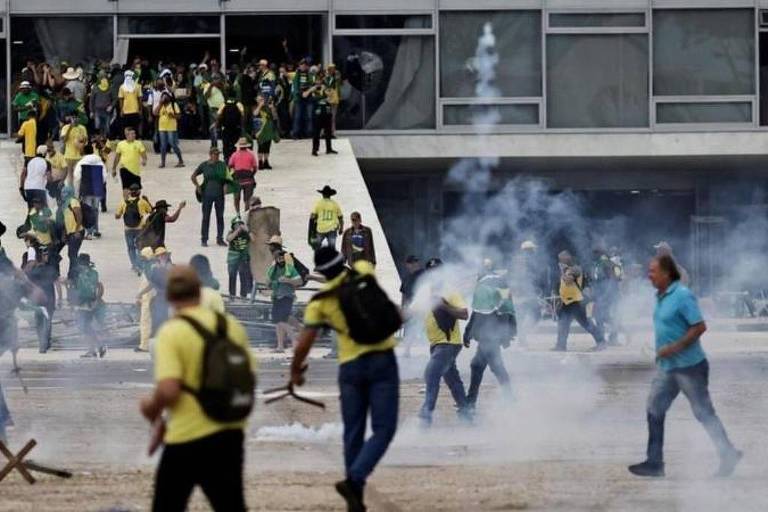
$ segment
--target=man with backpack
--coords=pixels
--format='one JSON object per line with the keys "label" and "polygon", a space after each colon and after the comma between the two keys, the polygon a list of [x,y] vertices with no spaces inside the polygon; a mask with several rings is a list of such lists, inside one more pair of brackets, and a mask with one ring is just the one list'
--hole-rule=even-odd
{"label": "man with backpack", "polygon": [[[152,395],[143,399],[140,407],[143,415],[154,427],[165,445],[157,471],[152,510],[156,512],[183,511],[195,486],[200,485],[213,510],[219,512],[242,512],[246,510],[243,488],[244,428],[254,403],[255,381],[254,366],[245,329],[233,316],[214,312],[200,306],[201,283],[197,273],[190,266],[180,265],[169,271],[166,295],[177,315],[163,326],[158,335],[155,347],[155,389]],[[220,380],[222,375],[228,375],[229,386],[216,389],[213,384]],[[169,413],[168,425],[164,426],[162,416],[166,409]],[[154,440],[149,452],[156,448]]]}
{"label": "man with backpack", "polygon": [[123,219],[125,240],[132,271],[140,275],[142,267],[137,243],[140,232],[141,233],[144,220],[152,213],[152,206],[146,197],[141,196],[141,187],[138,183],[134,183],[129,188],[129,193],[128,197],[121,201],[115,213],[115,219]]}
{"label": "man with backpack", "polygon": [[[291,385],[298,386],[304,384],[305,360],[320,331],[326,327],[335,330],[338,336],[339,358],[339,381],[342,419],[344,424],[344,452],[346,479],[335,484],[336,491],[345,499],[349,512],[362,512],[366,510],[364,503],[364,489],[366,481],[387,450],[397,428],[399,402],[399,375],[394,349],[396,342],[393,335],[403,324],[398,309],[375,282],[373,266],[367,261],[358,261],[352,270],[345,266],[343,257],[334,247],[323,247],[315,253],[315,269],[328,280],[321,292],[315,295],[307,306],[304,319],[305,326],[298,338],[291,366]],[[372,436],[365,440],[367,418],[370,413]]]}
{"label": "man with backpack", "polygon": [[83,242],[84,230],[83,214],[80,202],[75,196],[75,192],[73,187],[68,185],[62,188],[61,194],[61,198],[56,215],[56,229],[61,233],[63,241],[67,248],[67,252],[69,263],[69,267],[67,275],[68,279],[73,278],[79,252]]}
{"label": "man with backpack", "polygon": [[242,133],[243,125],[244,108],[234,97],[230,97],[218,111],[217,122],[221,130],[222,143],[224,158],[224,162],[229,162],[232,155],[235,151],[235,146]]}
{"label": "man with backpack", "polygon": [[140,233],[137,237],[137,246],[140,250],[146,247],[150,247],[154,250],[165,246],[166,223],[175,223],[186,205],[186,201],[181,201],[173,214],[169,214],[168,212],[171,205],[164,200],[158,200],[155,204],[150,214],[146,219]]}
{"label": "man with backpack", "polygon": [[273,252],[274,262],[267,270],[267,276],[271,291],[272,308],[271,317],[272,321],[275,325],[277,341],[276,353],[284,353],[286,339],[290,336],[294,302],[296,297],[296,288],[302,284],[302,278],[294,266],[286,261],[286,253],[282,250]]}
{"label": "man with backpack", "polygon": [[70,299],[77,313],[78,325],[83,339],[89,344],[89,350],[80,357],[87,358],[102,358],[106,355],[107,349],[100,334],[103,330],[105,307],[103,300],[104,287],[100,280],[99,275],[88,254],[83,253],[78,256],[76,268],[70,283]]}
{"label": "man with backpack", "polygon": [[558,313],[558,325],[557,342],[554,351],[566,351],[571,322],[575,319],[584,330],[591,334],[596,343],[594,350],[599,351],[605,349],[606,345],[603,333],[587,315],[583,290],[586,284],[586,280],[581,267],[574,263],[573,258],[568,251],[562,251],[558,256],[558,263],[560,271],[559,295],[561,303]]}

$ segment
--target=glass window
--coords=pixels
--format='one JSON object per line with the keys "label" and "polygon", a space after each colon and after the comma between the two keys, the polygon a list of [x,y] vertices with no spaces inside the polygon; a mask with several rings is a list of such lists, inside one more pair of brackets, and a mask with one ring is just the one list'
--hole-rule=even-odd
{"label": "glass window", "polygon": [[435,127],[435,74],[434,41],[432,36],[388,36],[337,36],[333,38],[334,60],[343,76],[341,102],[337,116],[338,129],[426,129]]}
{"label": "glass window", "polygon": [[549,17],[549,27],[556,27],[645,27],[645,13],[551,13]]}
{"label": "glass window", "polygon": [[[270,63],[294,63],[303,57],[311,57],[313,62],[322,62],[324,36],[322,15],[312,15],[292,14],[290,15],[272,15],[226,16],[226,45],[229,54],[228,62],[232,63],[241,60],[245,62],[266,58]],[[244,55],[239,54],[243,48],[247,49]]]}
{"label": "glass window", "polygon": [[600,34],[572,35],[547,35],[547,125],[552,128],[627,127],[648,127],[648,36],[644,34]]}
{"label": "glass window", "polygon": [[713,9],[709,10],[659,10],[654,12],[654,95],[747,95],[755,93],[755,32],[753,11],[746,9]]}
{"label": "glass window", "polygon": [[431,15],[372,15],[336,15],[336,29],[427,29],[432,28],[432,19]]}
{"label": "glass window", "polygon": [[220,18],[216,16],[120,16],[118,20],[118,33],[123,34],[218,34],[220,30]]}
{"label": "glass window", "polygon": [[657,103],[657,123],[748,123],[752,121],[752,104],[748,102],[728,103],[711,102],[707,103]]}
{"label": "glass window", "polygon": [[542,90],[541,15],[539,11],[453,11],[441,13],[440,24],[440,63],[441,67],[440,86],[441,97],[475,97],[475,79],[472,70],[472,64],[484,24],[491,22],[496,40],[496,47],[500,61],[497,67],[495,83],[502,97],[541,97]]}
{"label": "glass window", "polygon": [[511,105],[504,104],[500,105],[443,105],[443,124],[447,126],[452,125],[539,125],[539,108],[537,104],[517,104]]}

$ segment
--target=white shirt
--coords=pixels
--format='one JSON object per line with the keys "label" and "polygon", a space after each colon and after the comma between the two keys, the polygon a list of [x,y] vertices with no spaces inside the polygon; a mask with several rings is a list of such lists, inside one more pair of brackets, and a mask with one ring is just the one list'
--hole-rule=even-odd
{"label": "white shirt", "polygon": [[77,196],[79,197],[80,184],[82,177],[82,165],[99,165],[103,167],[102,172],[102,178],[105,185],[107,182],[107,176],[106,168],[103,161],[99,155],[95,154],[89,154],[91,155],[86,155],[79,160],[74,169],[73,174],[73,186]]}
{"label": "white shirt", "polygon": [[23,186],[25,190],[45,190],[47,182],[48,162],[42,157],[38,156],[31,159],[27,165],[27,172],[25,181]]}

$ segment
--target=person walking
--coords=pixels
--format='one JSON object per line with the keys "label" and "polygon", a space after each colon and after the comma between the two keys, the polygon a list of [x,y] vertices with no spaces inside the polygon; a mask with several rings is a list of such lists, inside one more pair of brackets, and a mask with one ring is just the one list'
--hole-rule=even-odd
{"label": "person walking", "polygon": [[299,139],[313,134],[312,119],[312,104],[310,99],[305,93],[311,87],[313,82],[306,59],[302,59],[299,63],[298,67],[293,77],[291,86],[292,102],[292,127],[291,136],[295,139]]}
{"label": "person walking", "polygon": [[593,317],[598,328],[607,338],[608,343],[612,345],[618,344],[618,331],[615,316],[617,304],[619,300],[619,282],[620,276],[617,272],[616,266],[611,260],[606,250],[599,246],[592,250],[595,258],[592,265],[591,286],[594,297]]}
{"label": "person walking", "polygon": [[21,142],[21,147],[24,160],[24,167],[36,156],[38,130],[37,115],[36,110],[32,110],[27,113],[26,120],[22,122],[17,133],[17,136]]}
{"label": "person walking", "polygon": [[[419,413],[419,418],[423,427],[431,427],[434,410],[437,402],[441,380],[445,380],[456,405],[458,417],[464,421],[471,421],[471,414],[464,386],[456,365],[456,360],[462,348],[462,341],[459,320],[468,320],[469,314],[463,299],[458,293],[445,290],[433,283],[431,303],[435,306],[427,315],[425,321],[426,334],[430,344],[430,358],[425,370],[424,377],[426,386],[425,399]],[[442,261],[436,257],[427,262],[426,271],[434,273],[442,266]]]}
{"label": "person walking", "polygon": [[322,195],[322,199],[318,200],[310,216],[310,223],[309,238],[310,244],[315,250],[325,245],[335,248],[337,235],[343,234],[343,216],[341,208],[336,201],[331,198],[337,194],[337,191],[326,184],[323,189],[316,191]]}
{"label": "person walking", "polygon": [[[151,310],[151,305],[154,294],[148,276],[152,268],[154,257],[154,250],[150,247],[145,247],[139,252],[140,258],[139,268],[140,270],[139,290],[140,294],[137,298],[137,302],[139,306],[139,345],[133,350],[136,352],[149,352],[150,340],[153,333]],[[140,293],[146,290],[146,293]]]}
{"label": "person walking", "polygon": [[[143,399],[140,406],[142,415],[155,427],[158,445],[161,441],[164,446],[157,470],[152,508],[154,512],[185,511],[193,488],[199,485],[215,512],[244,512],[246,508],[243,489],[244,437],[245,420],[223,421],[210,417],[199,401],[195,391],[203,388],[205,375],[203,363],[205,348],[214,339],[219,343],[232,343],[247,357],[241,363],[251,376],[250,385],[255,381],[255,370],[248,344],[246,329],[231,315],[218,313],[201,306],[201,282],[194,269],[186,265],[179,265],[168,272],[167,299],[177,314],[158,331],[154,363],[155,388],[152,395]],[[169,416],[167,428],[161,418],[167,409]],[[215,464],[201,462],[216,460]],[[151,453],[157,446],[150,446]]]}
{"label": "person walking", "polygon": [[126,70],[124,74],[124,79],[118,90],[119,111],[120,115],[122,129],[127,139],[127,129],[132,128],[136,133],[141,127],[141,85],[136,82],[136,76],[133,70]]}
{"label": "person walking", "polygon": [[131,270],[140,275],[142,274],[142,265],[139,252],[138,241],[144,222],[152,212],[152,206],[146,197],[141,196],[141,186],[137,183],[133,183],[129,189],[129,195],[121,201],[115,213],[115,219],[122,219],[124,226],[124,234],[128,256],[131,266]]}
{"label": "person walking", "polygon": [[109,81],[105,72],[101,71],[98,75],[98,82],[90,88],[89,107],[90,116],[93,121],[95,130],[103,137],[109,137],[109,131],[115,100]]}
{"label": "person walking", "polygon": [[681,391],[690,403],[695,417],[702,424],[718,451],[720,458],[720,464],[715,476],[728,478],[733,472],[744,454],[733,446],[713,406],[709,391],[709,364],[701,344],[701,336],[708,330],[695,296],[681,281],[681,275],[672,256],[665,254],[654,258],[649,265],[648,278],[657,291],[653,318],[654,324],[657,370],[647,402],[648,441],[647,458],[644,462],[630,466],[629,471],[637,476],[663,477],[665,473],[663,452],[665,415],[676,398]]}
{"label": "person walking", "polygon": [[258,164],[260,169],[272,169],[269,159],[272,143],[276,143],[280,141],[280,130],[277,123],[278,115],[275,105],[275,97],[272,96],[266,99],[262,96],[259,96],[253,111],[253,127],[254,139],[257,143],[258,155]]}
{"label": "person walking", "polygon": [[561,274],[559,288],[559,293],[561,304],[558,314],[558,325],[557,342],[554,351],[566,351],[571,322],[575,319],[584,330],[591,334],[596,343],[594,350],[604,350],[606,346],[603,334],[595,324],[587,317],[583,291],[586,283],[581,267],[575,264],[571,255],[568,251],[562,251],[558,256],[558,262]]}
{"label": "person walking", "polygon": [[74,273],[70,280],[70,299],[77,313],[78,327],[84,342],[89,346],[89,350],[80,357],[87,358],[103,358],[106,354],[107,348],[100,333],[103,329],[106,307],[103,301],[104,287],[100,280],[99,275],[89,255],[85,253],[78,256]]}
{"label": "person walking", "polygon": [[69,262],[69,267],[67,275],[67,279],[72,279],[75,275],[77,263],[77,259],[83,240],[84,234],[83,215],[80,202],[75,196],[75,192],[73,187],[67,185],[62,189],[61,196],[61,200],[56,215],[56,225],[60,227],[64,235],[64,243],[67,248],[67,254]]}
{"label": "person walking", "polygon": [[[228,170],[226,164],[220,160],[220,152],[215,146],[209,149],[209,159],[198,166],[191,176],[191,180],[202,201],[201,245],[205,248],[208,244],[209,231],[211,212],[212,208],[215,208],[217,229],[216,244],[223,247],[227,245],[223,238],[224,234],[224,226],[225,186],[229,179],[227,175]],[[203,180],[202,184],[197,180],[202,174]]]}
{"label": "person walking", "polygon": [[88,142],[88,135],[86,127],[80,124],[79,116],[75,115],[70,115],[66,117],[66,123],[61,129],[60,136],[65,148],[64,154],[67,164],[67,183],[72,186],[73,182],[74,168],[84,154],[84,149]]}
{"label": "person walking", "polygon": [[89,143],[84,150],[84,155],[75,166],[73,174],[74,186],[77,195],[80,199],[83,215],[86,239],[101,238],[99,227],[100,204],[106,196],[106,186],[107,174],[105,164],[94,145]]}
{"label": "person walking", "polygon": [[323,77],[321,73],[318,73],[315,78],[315,84],[302,94],[303,96],[310,101],[312,113],[313,140],[312,145],[312,155],[317,157],[320,145],[320,136],[321,132],[324,134],[326,154],[337,154],[337,151],[332,149],[332,109],[329,100],[329,92],[323,83]]}
{"label": "person walking", "polygon": [[285,350],[286,339],[291,337],[291,318],[296,295],[296,288],[302,284],[301,276],[292,264],[286,262],[286,252],[282,250],[273,252],[274,262],[267,270],[267,276],[271,290],[272,310],[271,318],[276,327],[277,345],[275,351],[282,354]]}
{"label": "person walking", "polygon": [[158,119],[158,132],[160,147],[160,153],[161,159],[160,168],[164,168],[166,164],[166,158],[169,148],[174,152],[178,160],[175,167],[178,168],[184,167],[183,157],[179,147],[178,128],[178,120],[181,116],[181,110],[171,94],[168,92],[163,92],[157,110],[156,115]]}
{"label": "person walking", "polygon": [[509,285],[503,277],[495,272],[491,260],[485,260],[482,274],[478,278],[472,301],[472,314],[464,332],[464,346],[469,349],[474,338],[478,345],[474,356],[470,364],[471,372],[470,384],[467,394],[468,407],[475,410],[480,388],[485,370],[489,367],[495,376],[505,396],[509,397],[511,393],[510,379],[500,349],[510,347],[510,342],[515,333],[515,313],[513,304],[509,294]]}
{"label": "person walking", "polygon": [[369,227],[362,225],[361,213],[357,212],[353,212],[350,218],[352,226],[343,232],[342,238],[341,247],[347,265],[352,266],[356,261],[365,260],[376,266],[376,259],[372,231]]}
{"label": "person walking", "polygon": [[424,269],[419,258],[414,255],[408,255],[404,262],[405,274],[402,280],[400,289],[401,297],[401,308],[404,313],[405,318],[403,327],[402,342],[405,346],[403,355],[410,358],[412,346],[423,338],[423,329],[421,329],[419,319],[409,312],[410,307],[415,297],[417,287],[419,279],[424,273]]}
{"label": "person walking", "polygon": [[243,201],[244,209],[247,207],[256,187],[255,176],[258,170],[258,165],[253,152],[249,149],[250,145],[248,141],[245,137],[240,137],[235,145],[236,151],[228,158],[228,166],[233,172],[233,176],[239,185],[239,189],[234,195],[234,204],[237,216],[241,215],[241,194]]}
{"label": "person walking", "polygon": [[147,162],[146,148],[143,143],[137,139],[137,133],[135,128],[131,126],[125,128],[125,140],[119,142],[116,147],[112,170],[112,176],[116,177],[118,168],[122,186],[124,199],[129,196],[131,185],[136,184],[142,187],[141,178],[143,167]]}
{"label": "person walking", "polygon": [[251,291],[253,284],[253,279],[250,268],[250,243],[256,239],[254,234],[250,233],[245,223],[239,216],[232,220],[231,226],[231,230],[227,235],[226,239],[229,245],[227,256],[228,278],[228,287],[230,297],[236,297],[238,274],[240,278],[240,298],[246,298]]}
{"label": "person walking", "polygon": [[51,178],[51,167],[49,162],[44,158],[47,152],[47,148],[44,144],[37,148],[36,152],[37,156],[29,160],[22,171],[20,179],[21,189],[30,209],[34,201],[38,200],[43,206],[47,206],[47,185]]}
{"label": "person walking", "polygon": [[137,237],[137,248],[142,249],[145,247],[150,247],[154,250],[165,246],[166,223],[175,223],[178,219],[182,210],[186,207],[186,201],[180,202],[175,211],[171,214],[168,213],[171,206],[166,200],[162,199],[157,201],[152,209],[152,211],[143,224],[141,231]]}
{"label": "person walking", "polygon": [[[337,290],[350,277],[350,271],[344,264],[343,257],[334,247],[323,247],[315,253],[315,268],[328,281],[307,306],[304,318],[305,326],[298,337],[291,366],[291,383],[296,386],[304,385],[305,361],[312,346],[322,330],[328,327],[337,332],[339,369],[338,374],[342,418],[344,426],[343,442],[346,479],[335,484],[336,491],[345,499],[349,512],[365,512],[364,489],[368,478],[384,455],[394,437],[398,422],[400,378],[394,349],[397,343],[392,335],[374,344],[362,344],[350,336],[347,318],[340,305]],[[373,266],[363,260],[354,265],[354,272],[364,276],[374,276]],[[372,435],[366,439],[366,425],[369,414]]]}

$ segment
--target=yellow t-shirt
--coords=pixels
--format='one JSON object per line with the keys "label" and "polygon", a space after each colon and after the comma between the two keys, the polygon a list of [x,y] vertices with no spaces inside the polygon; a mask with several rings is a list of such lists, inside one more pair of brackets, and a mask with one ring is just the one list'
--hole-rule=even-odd
{"label": "yellow t-shirt", "polygon": [[[202,361],[204,341],[189,323],[176,317],[165,323],[159,330],[155,347],[155,358],[154,369],[156,382],[168,379],[176,379],[192,389],[199,389],[202,374]],[[224,430],[244,428],[246,422],[219,423],[207,417],[194,396],[187,392],[182,392],[179,399],[171,409],[164,440],[166,444],[174,444],[190,442]],[[247,334],[243,326],[232,315],[226,315],[228,337],[234,343],[246,348],[250,352]],[[205,328],[214,331],[216,324],[216,317],[214,312],[201,306],[184,309],[183,314],[196,320]],[[250,366],[255,370],[255,364],[252,357]]]}
{"label": "yellow t-shirt", "polygon": [[[338,333],[338,358],[340,364],[352,361],[367,353],[393,349],[396,345],[396,340],[391,337],[377,344],[369,345],[358,344],[348,335],[348,327],[337,297],[332,296],[310,301],[305,311],[304,322],[307,327],[313,328],[330,327]],[[354,269],[361,274],[374,274],[374,268],[369,262],[361,261],[355,264]],[[340,285],[346,274],[346,272],[325,284],[322,289],[323,291],[332,289]]]}
{"label": "yellow t-shirt", "polygon": [[317,217],[317,232],[320,234],[328,233],[339,229],[339,218],[343,216],[340,207],[334,200],[323,198],[318,201],[315,206],[312,213]]}
{"label": "yellow t-shirt", "polygon": [[[136,230],[142,228],[148,215],[152,212],[152,206],[146,198],[142,197],[137,198],[138,204],[138,210],[140,215],[142,219],[140,225],[132,228],[125,225],[125,230]],[[115,213],[117,217],[122,217],[125,213],[127,206],[127,202],[123,199],[119,204]]]}
{"label": "yellow t-shirt", "polygon": [[209,287],[203,287],[201,290],[201,294],[200,305],[205,308],[215,312],[225,313],[225,304],[222,295],[214,289]]}
{"label": "yellow t-shirt", "polygon": [[[564,305],[568,305],[575,302],[579,302],[583,300],[583,294],[579,286],[575,283],[566,283],[564,279],[560,279],[559,291],[560,297]],[[577,280],[580,286],[584,278],[580,277]]]}
{"label": "yellow t-shirt", "polygon": [[[74,214],[73,209],[82,207],[78,199],[72,199],[70,202],[69,207],[65,208],[63,213],[65,232],[67,235],[72,234],[78,231],[77,221]],[[82,226],[79,227],[82,229]]]}
{"label": "yellow t-shirt", "polygon": [[[431,311],[425,318],[425,324],[427,337],[431,345],[444,343],[451,344],[461,344],[462,342],[459,321],[456,321],[448,337],[439,327],[434,315]],[[466,304],[460,294],[453,293],[445,297],[446,302],[453,307],[460,309],[466,308]]]}
{"label": "yellow t-shirt", "polygon": [[[59,179],[63,179],[66,175],[67,162],[63,154],[57,151],[51,156],[46,156],[46,160],[51,164],[52,171],[54,178]],[[61,177],[61,171],[64,171],[64,175]]]}
{"label": "yellow t-shirt", "polygon": [[66,138],[64,157],[68,160],[79,160],[82,156],[82,150],[88,137],[86,126],[78,125],[71,126],[66,124],[62,129],[60,135],[62,139]]}
{"label": "yellow t-shirt", "polygon": [[36,118],[29,118],[21,124],[18,133],[18,137],[24,137],[23,148],[23,153],[25,157],[32,158],[36,156],[36,148],[37,126]]}
{"label": "yellow t-shirt", "polygon": [[137,84],[132,92],[128,92],[121,84],[118,94],[118,98],[123,99],[122,112],[123,115],[132,114],[136,114],[140,112],[140,88]]}
{"label": "yellow t-shirt", "polygon": [[141,156],[146,153],[146,149],[144,145],[141,141],[135,140],[131,142],[124,140],[117,144],[116,153],[120,158],[119,165],[134,174],[140,176],[142,171],[141,162]]}
{"label": "yellow t-shirt", "polygon": [[169,104],[161,106],[158,112],[158,130],[164,132],[177,131],[178,122],[176,118],[171,116],[175,114],[179,116],[181,112],[179,106],[174,101]]}

